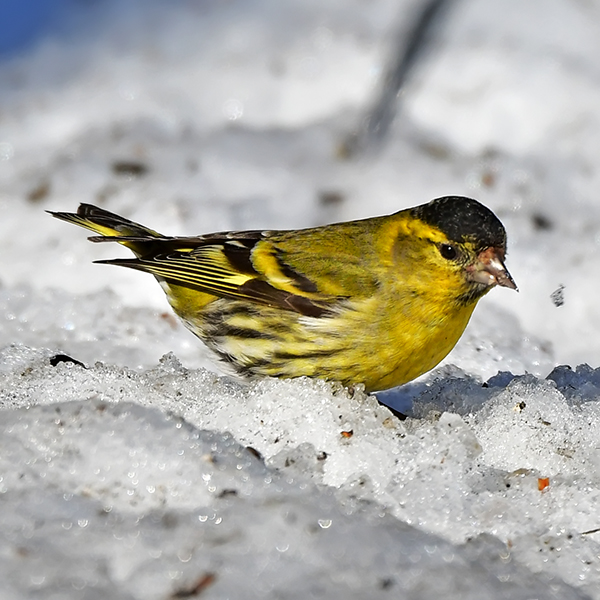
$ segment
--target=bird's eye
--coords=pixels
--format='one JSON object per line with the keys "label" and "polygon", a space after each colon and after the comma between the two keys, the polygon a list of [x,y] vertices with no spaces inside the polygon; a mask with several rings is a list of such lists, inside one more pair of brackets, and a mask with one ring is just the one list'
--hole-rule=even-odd
{"label": "bird's eye", "polygon": [[458,255],[457,249],[453,246],[449,244],[439,244],[439,250],[442,257],[448,260],[454,260]]}

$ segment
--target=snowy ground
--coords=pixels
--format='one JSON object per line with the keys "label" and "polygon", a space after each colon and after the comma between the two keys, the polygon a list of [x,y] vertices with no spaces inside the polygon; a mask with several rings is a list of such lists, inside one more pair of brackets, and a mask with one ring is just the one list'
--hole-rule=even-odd
{"label": "snowy ground", "polygon": [[[461,0],[450,7],[428,55],[403,90],[398,116],[383,147],[348,159],[343,150],[375,96],[391,50],[407,32],[417,1],[285,1],[176,2],[103,0],[74,10],[58,36],[0,64],[0,598],[351,598],[600,598],[600,370],[600,311],[598,274],[600,153],[600,2]],[[377,397],[411,415],[402,422],[372,397],[313,380],[240,382],[221,374],[199,342],[173,318],[157,284],[145,274],[90,263],[95,259],[126,255],[122,249],[89,244],[83,231],[50,218],[44,210],[73,210],[80,201],[96,203],[169,234],[190,234],[236,228],[292,228],[392,212],[446,194],[470,194],[493,208],[509,232],[509,267],[521,291],[495,290],[483,300],[459,346],[433,375]],[[558,307],[550,295],[563,285],[564,302]]]}

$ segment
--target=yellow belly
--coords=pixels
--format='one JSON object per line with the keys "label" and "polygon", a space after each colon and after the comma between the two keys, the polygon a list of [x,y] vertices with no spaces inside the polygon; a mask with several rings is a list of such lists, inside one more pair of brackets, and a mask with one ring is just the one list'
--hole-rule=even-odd
{"label": "yellow belly", "polygon": [[198,293],[174,295],[172,289],[170,297],[174,310],[202,340],[223,359],[243,374],[290,378],[306,376],[338,381],[346,385],[363,383],[367,391],[385,389],[406,383],[433,368],[450,352],[464,331],[475,305],[449,307],[438,303],[397,303],[393,311],[381,305],[381,298],[365,300],[341,309],[336,315],[324,317],[306,317],[294,312],[246,301],[236,301],[203,294],[203,302],[198,302]]}

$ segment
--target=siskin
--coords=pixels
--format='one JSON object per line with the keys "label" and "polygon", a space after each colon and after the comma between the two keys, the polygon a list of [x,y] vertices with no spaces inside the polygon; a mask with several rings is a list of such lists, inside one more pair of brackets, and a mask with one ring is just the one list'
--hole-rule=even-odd
{"label": "siskin", "polygon": [[168,237],[95,206],[82,203],[76,214],[56,212],[53,216],[89,229],[100,235],[88,238],[94,242],[117,241],[130,249],[137,258],[97,261],[141,270],[153,274],[162,286],[174,311],[205,344],[241,374],[289,378],[306,376],[339,381],[345,385],[363,383],[367,391],[382,390],[408,382],[436,366],[458,342],[479,299],[496,285],[517,289],[505,266],[506,232],[498,217],[476,200],[451,195],[386,216],[293,231],[249,231],[216,233],[193,237]]}

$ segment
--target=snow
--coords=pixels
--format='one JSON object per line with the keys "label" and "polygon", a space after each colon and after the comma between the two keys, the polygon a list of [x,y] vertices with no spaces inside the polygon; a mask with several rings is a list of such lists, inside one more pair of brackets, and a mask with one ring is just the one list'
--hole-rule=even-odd
{"label": "snow", "polygon": [[[593,551],[580,533],[595,519],[599,474],[585,465],[595,458],[600,412],[597,406],[571,406],[554,384],[528,376],[518,377],[505,387],[473,388],[471,398],[480,395],[478,409],[463,416],[458,412],[400,421],[372,397],[325,383],[306,380],[237,382],[202,369],[187,370],[170,354],[154,368],[140,372],[100,363],[86,368],[45,351],[14,345],[2,352],[2,427],[0,437],[0,488],[3,573],[7,597],[24,597],[43,592],[46,597],[175,597],[205,580],[207,597],[386,597],[392,594],[410,598],[480,598],[585,598],[559,579],[583,588],[597,586],[598,572],[583,561]],[[550,476],[551,491],[538,491],[538,476]],[[465,391],[464,381],[445,379],[443,392],[457,384]],[[546,555],[527,557],[533,544],[543,547]],[[567,505],[578,505],[577,520]],[[427,395],[420,401],[430,409]]]}
{"label": "snow", "polygon": [[[405,34],[417,2],[242,2],[104,1],[72,9],[62,26],[32,49],[0,62],[0,580],[1,598],[461,598],[600,598],[600,447],[600,352],[597,255],[600,206],[597,201],[600,105],[597,78],[600,3],[562,0],[496,3],[480,0],[451,4],[431,50],[403,90],[398,115],[382,148],[344,159],[343,146],[364,118],[397,37]],[[439,368],[417,381],[375,396],[320,381],[238,380],[225,371],[174,317],[151,276],[90,261],[126,255],[123,248],[88,244],[83,231],[52,219],[44,210],[74,210],[80,201],[96,203],[171,235],[244,228],[293,228],[390,212],[446,194],[473,195],[492,208],[505,223],[509,238],[508,266],[521,292],[498,289],[482,300],[462,340]],[[409,415],[402,420],[377,400]],[[563,305],[551,299],[563,285]]]}

